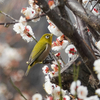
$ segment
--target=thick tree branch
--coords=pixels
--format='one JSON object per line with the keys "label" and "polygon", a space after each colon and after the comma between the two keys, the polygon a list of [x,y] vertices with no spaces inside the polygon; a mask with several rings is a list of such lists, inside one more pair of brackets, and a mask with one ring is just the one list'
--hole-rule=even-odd
{"label": "thick tree branch", "polygon": [[[94,15],[88,10],[87,9],[85,13],[85,11],[81,4],[76,0],[65,0],[66,5],[74,14],[78,16],[84,21],[92,27],[97,31],[100,33],[100,19],[98,18]],[[77,7],[78,7],[78,8],[77,9]]]}
{"label": "thick tree branch", "polygon": [[77,16],[76,17],[78,25],[77,27],[79,28],[80,32],[80,33],[82,37],[91,48],[91,44],[90,44],[88,32],[86,23]]}

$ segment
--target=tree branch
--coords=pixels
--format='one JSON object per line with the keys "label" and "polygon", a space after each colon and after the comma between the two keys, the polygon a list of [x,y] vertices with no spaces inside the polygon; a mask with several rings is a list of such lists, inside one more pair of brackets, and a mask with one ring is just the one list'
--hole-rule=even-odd
{"label": "tree branch", "polygon": [[[92,27],[97,31],[100,33],[100,19],[98,18],[94,15],[88,10],[85,11],[85,10],[80,3],[76,0],[65,0],[65,3],[68,8],[76,15],[78,16],[84,21]],[[77,9],[77,7],[78,7],[78,8]]]}

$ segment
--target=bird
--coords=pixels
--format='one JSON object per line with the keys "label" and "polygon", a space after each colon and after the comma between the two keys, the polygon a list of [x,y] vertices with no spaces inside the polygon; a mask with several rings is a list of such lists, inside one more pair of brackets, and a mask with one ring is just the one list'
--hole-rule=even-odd
{"label": "bird", "polygon": [[26,70],[25,76],[27,76],[29,72],[29,71],[34,65],[38,63],[42,63],[48,55],[50,50],[51,50],[52,40],[53,34],[51,33],[47,33],[43,35],[34,47],[31,53],[28,61],[26,62],[28,65],[27,72]]}

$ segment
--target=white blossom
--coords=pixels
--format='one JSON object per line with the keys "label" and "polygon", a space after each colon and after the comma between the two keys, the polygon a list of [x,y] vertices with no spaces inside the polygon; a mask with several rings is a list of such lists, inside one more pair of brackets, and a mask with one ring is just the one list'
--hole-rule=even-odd
{"label": "white blossom", "polygon": [[46,64],[42,69],[43,73],[46,74],[49,72],[49,68]]}
{"label": "white blossom", "polygon": [[53,97],[52,96],[48,96],[46,100],[53,100]]}
{"label": "white blossom", "polygon": [[100,42],[99,40],[96,44],[96,45],[98,48],[99,50],[100,48]]}
{"label": "white blossom", "polygon": [[48,15],[47,17],[46,15],[47,21],[49,24],[48,28],[51,33],[58,37],[58,36],[62,36],[63,34],[54,23],[50,20],[49,19]]}
{"label": "white blossom", "polygon": [[69,96],[67,95],[66,95],[62,98],[65,100],[71,100]]}
{"label": "white blossom", "polygon": [[29,26],[25,26],[24,32],[21,34],[22,38],[28,42],[33,41],[33,38],[30,36],[33,36],[35,38],[34,34],[31,27],[28,25]]}
{"label": "white blossom", "polygon": [[99,74],[98,72],[97,77],[100,82],[100,73]]}
{"label": "white blossom", "polygon": [[92,11],[92,13],[96,16],[98,16],[100,14],[98,8],[99,10],[99,6],[97,4],[94,8],[93,7],[93,5],[91,5],[90,8],[91,11],[92,7],[94,9]]}
{"label": "white blossom", "polygon": [[50,81],[49,75],[46,75],[45,78],[45,82],[49,82],[47,81],[51,82]]}
{"label": "white blossom", "polygon": [[99,100],[98,96],[96,95],[94,96],[88,97],[83,100]]}
{"label": "white blossom", "polygon": [[[52,95],[53,95],[55,100],[60,99],[60,92],[62,93],[62,97],[64,97],[66,93],[67,92],[62,89],[58,86],[57,86],[55,87],[54,87]],[[61,89],[61,91],[59,90]]]}
{"label": "white blossom", "polygon": [[21,16],[19,20],[19,23],[22,23],[25,27],[27,25],[26,18]]}
{"label": "white blossom", "polygon": [[87,96],[88,92],[87,87],[83,86],[79,86],[77,89],[77,92],[78,98],[83,99],[85,99]]}
{"label": "white blossom", "polygon": [[32,100],[42,100],[42,95],[38,93],[37,93],[32,96]]}
{"label": "white blossom", "polygon": [[49,94],[52,94],[52,83],[50,81],[46,81],[48,82],[45,82],[44,87],[45,91]]}
{"label": "white blossom", "polygon": [[56,72],[58,72],[58,65],[52,64],[51,63],[51,68]]}
{"label": "white blossom", "polygon": [[50,32],[51,33],[58,37],[59,36],[63,35],[63,33],[56,27],[58,26],[53,25],[49,25],[48,28]]}
{"label": "white blossom", "polygon": [[48,3],[48,4],[50,8],[51,9],[52,9],[56,6],[54,2],[54,0],[49,0]]}
{"label": "white blossom", "polygon": [[77,81],[73,81],[71,84],[70,89],[71,94],[75,95],[76,93],[77,88],[81,85],[81,83],[78,79]]}
{"label": "white blossom", "polygon": [[52,43],[52,50],[57,51],[59,51],[63,49],[68,45],[68,41],[66,40],[64,40],[61,42],[57,40],[57,41]]}
{"label": "white blossom", "polygon": [[65,50],[65,54],[66,52],[70,58],[74,56],[75,55],[77,50],[76,49],[74,45],[70,44],[70,46],[69,44]]}
{"label": "white blossom", "polygon": [[95,60],[94,65],[94,70],[98,73],[100,73],[100,59],[96,59],[98,60]]}
{"label": "white blossom", "polygon": [[35,9],[34,11],[31,7],[26,7],[28,8],[24,8],[21,10],[21,14],[22,13],[25,15],[26,19],[30,19],[34,17],[35,13]]}
{"label": "white blossom", "polygon": [[99,96],[100,96],[100,88],[96,90],[95,93]]}
{"label": "white blossom", "polygon": [[29,4],[33,4],[34,2],[34,0],[29,0]]}
{"label": "white blossom", "polygon": [[15,25],[14,23],[13,30],[18,34],[24,33],[23,32],[25,28],[25,26],[21,23],[16,23]]}

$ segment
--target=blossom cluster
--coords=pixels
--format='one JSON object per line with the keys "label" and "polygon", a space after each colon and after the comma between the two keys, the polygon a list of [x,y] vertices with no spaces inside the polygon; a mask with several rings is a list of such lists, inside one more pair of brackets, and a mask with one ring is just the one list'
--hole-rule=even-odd
{"label": "blossom cluster", "polygon": [[[63,99],[68,100],[70,100],[70,97],[66,94],[66,90],[61,89],[59,86],[52,83],[50,81],[49,75],[46,75],[45,78],[44,88],[47,93],[47,94],[51,95],[51,97],[55,100],[59,100],[60,98],[60,92],[62,95]],[[50,96],[47,96],[47,100],[50,100],[49,97]]]}
{"label": "blossom cluster", "polygon": [[[90,2],[88,6],[89,6],[89,10],[92,11],[93,14],[96,16],[100,17],[100,9],[99,8],[100,8],[100,4],[97,3],[97,1],[93,0],[93,1],[91,1],[91,3]],[[88,2],[88,0],[82,0],[83,4],[86,4]],[[96,3],[97,3],[97,4]],[[96,5],[95,4],[96,4]],[[95,5],[95,6],[94,6]]]}
{"label": "blossom cluster", "polygon": [[16,33],[21,35],[23,39],[27,41],[28,42],[33,41],[33,38],[35,38],[33,31],[31,27],[32,26],[27,25],[27,21],[30,19],[33,21],[31,22],[36,22],[40,20],[39,16],[38,18],[37,16],[41,14],[42,11],[39,6],[35,4],[34,0],[29,0],[29,5],[31,6],[24,8],[22,8],[21,12],[24,16],[25,17],[21,16],[20,18],[18,22],[19,23],[16,23],[14,24],[13,29]]}
{"label": "blossom cluster", "polygon": [[50,77],[52,77],[57,73],[58,73],[59,66],[58,68],[59,65],[58,64],[59,61],[60,66],[63,67],[64,67],[63,61],[60,59],[59,60],[60,54],[61,53],[57,53],[54,55],[58,58],[58,62],[57,61],[53,61],[51,65],[51,67],[52,71],[51,72],[49,68],[46,64],[42,69],[43,73],[46,75],[48,75],[49,73]]}

